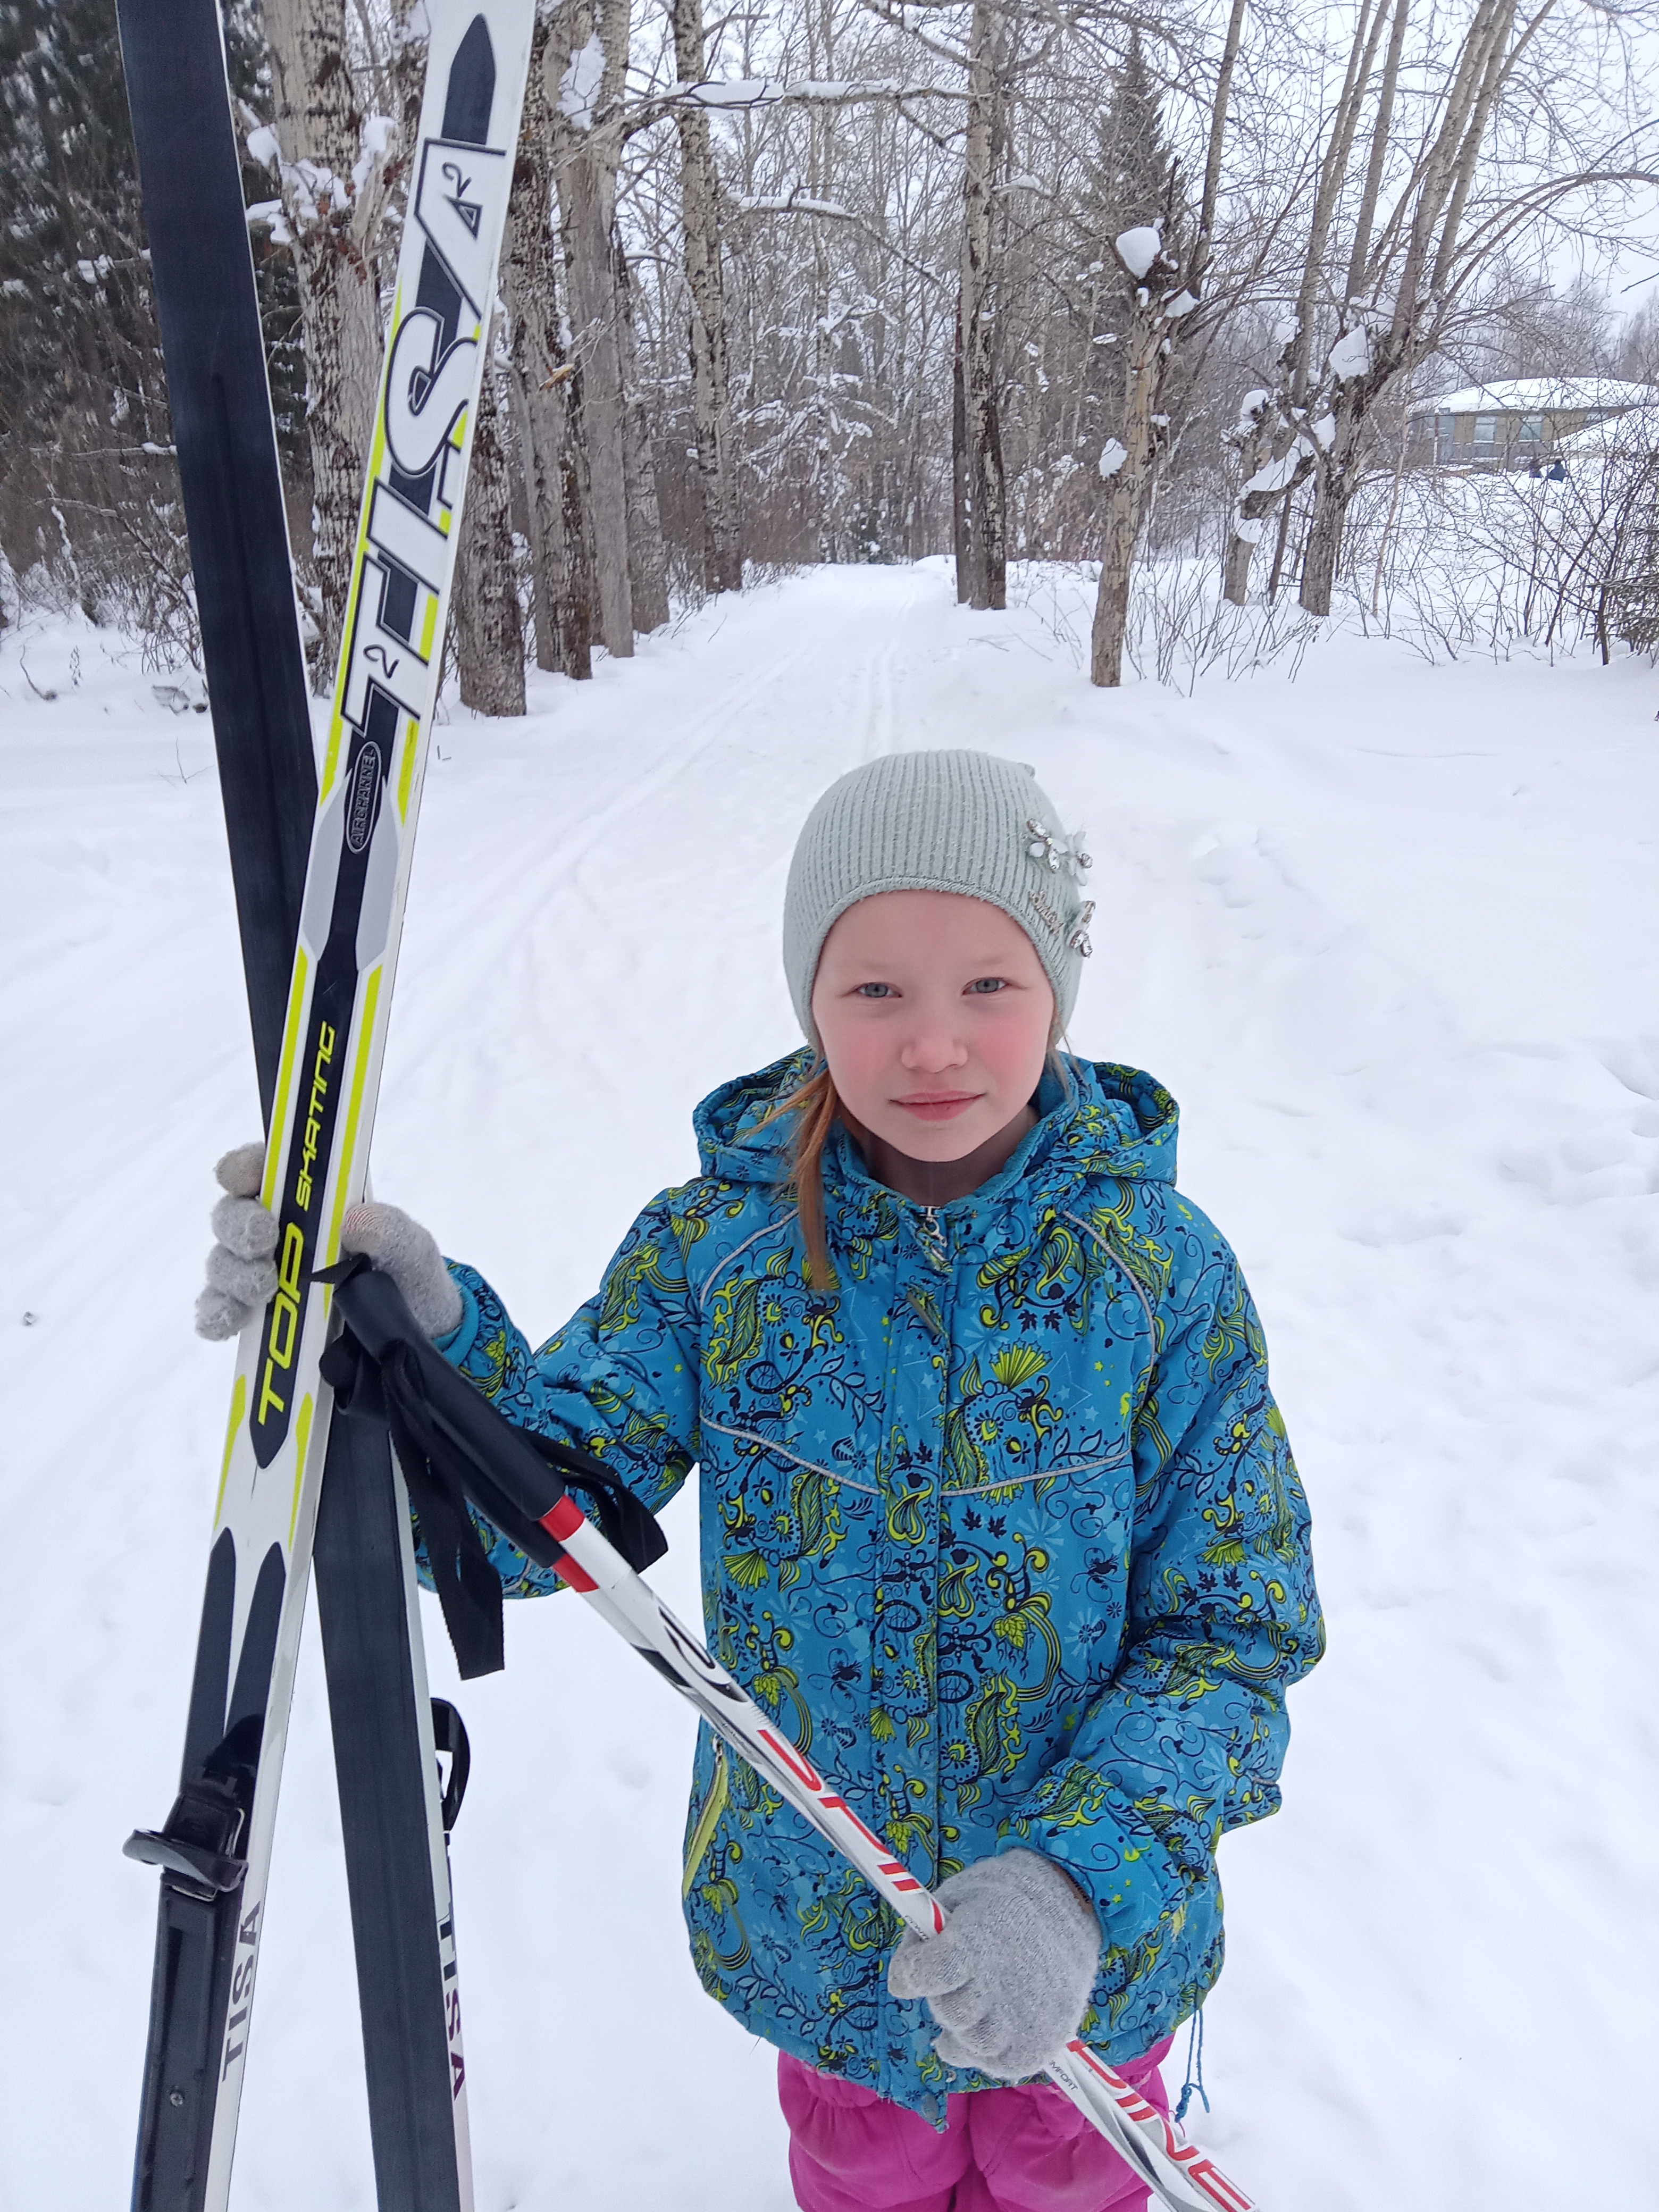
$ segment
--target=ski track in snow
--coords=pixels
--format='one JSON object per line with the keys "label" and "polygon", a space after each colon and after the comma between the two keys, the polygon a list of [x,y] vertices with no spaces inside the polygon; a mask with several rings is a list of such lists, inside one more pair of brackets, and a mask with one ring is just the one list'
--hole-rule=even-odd
{"label": "ski track in snow", "polygon": [[[1285,1811],[1224,1847],[1231,1955],[1207,2015],[1208,2144],[1273,2212],[1469,2211],[1621,2201],[1659,2149],[1639,2063],[1653,2047],[1659,1951],[1653,1883],[1659,1015],[1653,678],[1643,664],[1427,667],[1389,644],[1334,639],[1311,652],[1299,679],[1094,693],[1036,603],[1086,636],[1088,609],[1068,579],[1031,579],[1030,604],[999,617],[960,610],[941,564],[817,572],[710,605],[582,686],[532,676],[530,718],[492,725],[453,710],[431,762],[374,1156],[375,1184],[490,1274],[538,1340],[587,1294],[636,1207],[694,1166],[688,1115],[702,1091],[793,1042],[776,939],[788,850],[808,805],[834,774],[891,747],[967,743],[1027,758],[1093,849],[1100,913],[1073,1036],[1079,1049],[1152,1067],[1183,1103],[1182,1185],[1229,1232],[1255,1289],[1313,1509],[1332,1652],[1294,1698]],[[14,1540],[0,1721],[0,1817],[18,2008],[0,2153],[0,2203],[91,2212],[126,2191],[148,1996],[155,1879],[118,1856],[125,1832],[165,1815],[175,1776],[230,1361],[190,1334],[216,1154],[258,1127],[209,725],[159,705],[132,647],[64,619],[34,625],[0,646],[5,988],[5,1479]],[[769,2054],[702,1996],[678,1917],[678,1856],[692,1721],[581,1607],[559,1600],[513,1609],[506,1674],[461,1688],[428,1607],[432,1686],[462,1705],[476,1759],[453,1854],[480,2212],[785,2211],[791,2201]],[[333,1778],[314,1630],[307,1629],[289,1744],[234,2198],[236,2207],[367,2208],[374,2203]],[[657,1584],[696,1619],[696,1518],[680,1498]]]}

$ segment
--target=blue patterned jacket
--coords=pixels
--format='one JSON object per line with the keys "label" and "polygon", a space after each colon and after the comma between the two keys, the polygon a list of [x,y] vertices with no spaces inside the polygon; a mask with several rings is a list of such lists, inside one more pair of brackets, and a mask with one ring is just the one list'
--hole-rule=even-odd
{"label": "blue patterned jacket", "polygon": [[[827,1229],[840,1294],[811,1287],[786,1180],[789,1121],[756,1125],[806,1070],[805,1054],[721,1087],[697,1110],[702,1176],[655,1199],[629,1231],[597,1296],[535,1352],[478,1274],[456,1265],[466,1310],[444,1350],[511,1416],[602,1456],[655,1509],[699,1466],[705,1630],[711,1648],[926,1881],[1014,1844],[1059,1859],[1097,1902],[1106,1941],[1085,2037],[1110,2059],[1139,2056],[1202,2001],[1223,1961],[1222,1909],[1213,1856],[1221,1832],[1273,1812],[1287,1735],[1284,1696],[1322,1649],[1304,1500],[1267,1380],[1264,1343],[1250,1298],[1226,1243],[1174,1187],[1176,1106],[1150,1077],[1123,1066],[1070,1061],[1069,1091],[1045,1078],[1039,1122],[1004,1170],[973,1195],[933,1211],[877,1185],[839,1131],[825,1153]],[[704,1728],[697,1748],[686,1836],[685,1911],[703,1986],[753,2031],[802,2059],[938,2118],[942,2090],[984,2085],[941,2066],[925,2006],[889,1996],[884,1967],[899,1929],[860,1879]],[[502,1539],[492,1557],[513,1593],[553,1583]]]}

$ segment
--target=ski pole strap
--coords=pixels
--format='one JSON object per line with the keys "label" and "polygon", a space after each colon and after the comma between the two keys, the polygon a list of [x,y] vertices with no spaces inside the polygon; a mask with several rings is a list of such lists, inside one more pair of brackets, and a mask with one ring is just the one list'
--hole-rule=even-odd
{"label": "ski pole strap", "polygon": [[590,1455],[510,1422],[421,1332],[392,1277],[357,1255],[316,1278],[332,1285],[345,1327],[324,1356],[320,1369],[343,1414],[385,1419],[401,1467],[463,1679],[502,1668],[502,1589],[467,1504],[541,1567],[562,1569],[564,1549],[547,1524],[571,1488],[578,1492],[610,1541],[637,1571],[662,1556],[668,1546],[657,1520],[604,1464]]}

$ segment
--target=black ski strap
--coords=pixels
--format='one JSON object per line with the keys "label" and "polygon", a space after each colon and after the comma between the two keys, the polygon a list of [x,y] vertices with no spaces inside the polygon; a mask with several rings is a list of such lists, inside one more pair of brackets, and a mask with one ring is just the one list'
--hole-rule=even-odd
{"label": "black ski strap", "polygon": [[471,1744],[460,1712],[449,1700],[434,1698],[430,1704],[435,1748],[439,1754],[448,1754],[452,1765],[441,1794],[441,1828],[447,1837],[453,1832],[465,1796],[471,1769]]}
{"label": "black ski strap", "polygon": [[335,1393],[337,1411],[385,1419],[406,1482],[461,1675],[465,1680],[503,1667],[502,1587],[466,1507],[468,1503],[540,1567],[557,1568],[563,1549],[544,1522],[569,1489],[596,1519],[606,1537],[637,1571],[663,1556],[668,1546],[657,1521],[607,1467],[587,1453],[512,1423],[423,1335],[391,1276],[357,1255],[317,1277],[333,1286],[345,1328],[324,1356],[321,1372]]}

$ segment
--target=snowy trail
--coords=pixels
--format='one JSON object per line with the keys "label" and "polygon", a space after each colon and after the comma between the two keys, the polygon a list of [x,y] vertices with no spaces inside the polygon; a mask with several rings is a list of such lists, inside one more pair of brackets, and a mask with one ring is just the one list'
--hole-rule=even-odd
{"label": "snowy trail", "polygon": [[[1272,2212],[1461,2211],[1622,2201],[1659,2148],[1631,2055],[1653,2048],[1659,1941],[1652,1889],[1659,1254],[1659,945],[1652,676],[1641,665],[1425,668],[1396,647],[1338,639],[1311,653],[1299,680],[1093,694],[1058,631],[1087,615],[1066,580],[1025,579],[1030,603],[1001,617],[957,609],[942,566],[820,572],[710,607],[583,687],[540,678],[522,723],[452,720],[430,770],[374,1158],[375,1183],[490,1274],[533,1335],[586,1295],[636,1206],[693,1165],[688,1114],[702,1091],[792,1042],[775,940],[790,842],[817,791],[855,760],[902,744],[980,744],[1029,760],[1091,841],[1101,908],[1074,1042],[1153,1068],[1183,1103],[1182,1183],[1233,1237],[1263,1309],[1279,1393],[1312,1497],[1332,1655],[1296,1697],[1285,1812],[1224,1847],[1231,1958],[1207,2015],[1208,2142]],[[207,723],[159,707],[131,651],[66,622],[24,639],[38,699],[0,638],[0,890],[7,928],[1,1214],[14,1308],[0,1333],[15,1571],[0,1651],[0,1850],[13,1894],[12,1981],[27,1999],[0,2149],[0,2205],[93,2212],[127,2187],[155,1893],[118,1847],[171,1797],[229,1365],[188,1334],[216,1154],[256,1126],[250,1055]],[[477,1757],[454,1854],[481,2212],[789,2206],[769,2058],[701,1995],[677,1912],[688,1718],[584,1611],[554,1602],[514,1608],[507,1674],[457,1690],[433,1611],[433,1683],[463,1705]],[[328,1733],[313,1639],[301,1661],[234,2202],[342,2212],[373,2203]],[[682,1497],[657,1584],[696,1613],[696,1520]],[[1585,2173],[1586,2091],[1607,2142],[1606,2187]],[[626,2054],[642,2025],[664,2066],[647,2087]],[[1540,2095],[1539,2057],[1571,2070],[1559,2111]]]}

